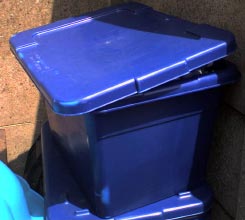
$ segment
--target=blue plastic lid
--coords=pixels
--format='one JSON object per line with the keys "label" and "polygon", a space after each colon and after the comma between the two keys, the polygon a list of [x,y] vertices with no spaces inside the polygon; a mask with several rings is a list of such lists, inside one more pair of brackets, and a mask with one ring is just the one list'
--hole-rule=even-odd
{"label": "blue plastic lid", "polygon": [[17,57],[54,111],[60,114],[83,114],[137,93],[141,93],[162,84],[182,76],[197,68],[226,56],[236,49],[234,35],[229,32],[203,24],[196,24],[163,14],[141,4],[135,3],[130,3],[119,6],[108,8],[79,17],[71,18],[17,34],[10,39],[11,46]]}

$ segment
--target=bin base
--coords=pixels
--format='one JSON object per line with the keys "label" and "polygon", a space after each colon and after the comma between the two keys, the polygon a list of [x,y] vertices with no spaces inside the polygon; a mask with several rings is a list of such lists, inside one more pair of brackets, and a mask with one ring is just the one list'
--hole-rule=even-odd
{"label": "bin base", "polygon": [[[96,220],[103,219],[93,214],[91,210],[89,204],[73,177],[67,165],[59,151],[59,147],[52,137],[48,123],[43,126],[42,133],[42,147],[43,153],[45,198],[46,212],[46,216],[48,220]],[[149,205],[142,207],[112,218],[107,217],[112,220],[130,220],[134,219],[141,220],[170,220],[177,219],[208,220],[212,201],[212,193],[210,189],[207,185],[203,185],[193,190],[186,192],[182,192],[176,195]]]}

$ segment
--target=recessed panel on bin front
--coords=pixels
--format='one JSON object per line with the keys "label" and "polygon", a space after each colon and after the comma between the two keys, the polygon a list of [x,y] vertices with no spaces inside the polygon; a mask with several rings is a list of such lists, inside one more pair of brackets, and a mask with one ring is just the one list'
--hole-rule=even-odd
{"label": "recessed panel on bin front", "polygon": [[[74,179],[74,177],[66,165],[66,161],[60,151],[60,148],[54,140],[50,129],[47,122],[43,127],[42,132],[42,141],[43,159],[45,180],[44,185],[46,194],[45,195],[45,211],[47,219],[52,220],[100,220],[105,219],[99,217],[91,211],[89,204],[79,186]],[[150,219],[169,220],[179,219],[192,220],[210,220],[208,218],[212,202],[212,194],[209,188],[205,185],[201,185],[191,191],[186,191],[165,199],[163,199],[157,202],[109,219],[112,220],[139,219],[140,220]],[[123,198],[123,193],[119,196]]]}
{"label": "recessed panel on bin front", "polygon": [[[49,120],[53,131],[58,137],[59,143],[63,144],[62,152],[72,168],[73,174],[85,194],[91,203],[92,207],[96,214],[102,217],[114,216],[157,201],[201,184],[204,180],[207,151],[211,135],[214,114],[217,103],[217,90],[208,92],[196,93],[156,102],[127,108],[122,110],[105,113],[96,112],[86,116],[77,116],[70,120],[49,111]],[[87,146],[80,141],[81,130],[75,129],[83,124],[84,118],[87,122]],[[192,176],[197,166],[197,175]],[[208,104],[202,100],[209,100]]]}

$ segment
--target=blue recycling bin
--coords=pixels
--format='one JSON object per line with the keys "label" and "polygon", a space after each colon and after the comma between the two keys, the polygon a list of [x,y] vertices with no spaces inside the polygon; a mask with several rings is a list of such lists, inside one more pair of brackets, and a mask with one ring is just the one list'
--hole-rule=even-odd
{"label": "blue recycling bin", "polygon": [[55,23],[20,33],[12,37],[10,41],[12,50],[46,100],[50,130],[65,158],[66,163],[79,187],[88,201],[92,212],[102,218],[110,218],[173,196],[179,193],[194,189],[204,184],[206,161],[212,133],[213,124],[220,96],[221,86],[235,82],[239,78],[239,74],[233,64],[220,60],[233,52],[236,47],[234,36],[230,32],[202,24],[196,24],[155,11],[147,6],[135,3],[130,3],[104,9],[78,17],[66,19]]}

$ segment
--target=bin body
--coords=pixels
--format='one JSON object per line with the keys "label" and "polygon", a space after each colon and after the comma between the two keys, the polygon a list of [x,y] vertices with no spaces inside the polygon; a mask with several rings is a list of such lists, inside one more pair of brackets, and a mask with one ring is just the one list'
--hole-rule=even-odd
{"label": "bin body", "polygon": [[195,187],[203,183],[208,149],[210,142],[213,122],[219,99],[219,87],[236,81],[239,75],[232,65],[222,62],[210,67],[209,64],[221,59],[233,52],[236,47],[234,36],[229,32],[203,24],[196,24],[155,11],[147,6],[136,3],[130,3],[93,12],[83,16],[67,19],[17,34],[10,39],[12,50],[46,100],[50,126],[53,134],[63,153],[75,179],[91,204],[92,209],[98,216],[108,218],[149,204]]}
{"label": "bin body", "polygon": [[47,106],[49,123],[55,138],[61,146],[66,159],[76,179],[92,205],[94,211],[100,216],[114,216],[126,211],[146,205],[198,186],[204,182],[208,150],[212,134],[212,129],[220,95],[220,85],[233,81],[230,75],[235,74],[235,69],[222,62],[223,69],[219,69],[219,63],[216,71],[203,76],[199,75],[167,84],[145,93],[110,105],[100,110],[79,116],[63,116],[56,114]]}
{"label": "bin body", "polygon": [[219,96],[218,88],[210,91],[206,91],[173,98],[113,111],[98,111],[85,115],[71,118],[63,117],[48,111],[49,122],[56,139],[61,145],[63,152],[73,171],[75,177],[90,200],[96,213],[100,216],[114,216],[120,213],[149,204],[199,185],[204,182],[208,148],[210,144],[211,134]]}
{"label": "bin body", "polygon": [[[96,215],[91,208],[90,204],[85,197],[73,175],[67,165],[64,155],[61,150],[60,146],[56,144],[47,122],[42,129],[42,141],[43,159],[45,184],[44,182],[45,192],[46,219],[51,220],[67,220],[65,219],[74,220],[100,220],[104,219]],[[176,219],[195,220],[211,220],[209,217],[210,211],[212,204],[212,193],[210,189],[205,183],[189,191],[186,191],[145,206],[111,218],[109,220],[139,219],[140,220],[172,220]],[[119,200],[124,194],[120,194]]]}

